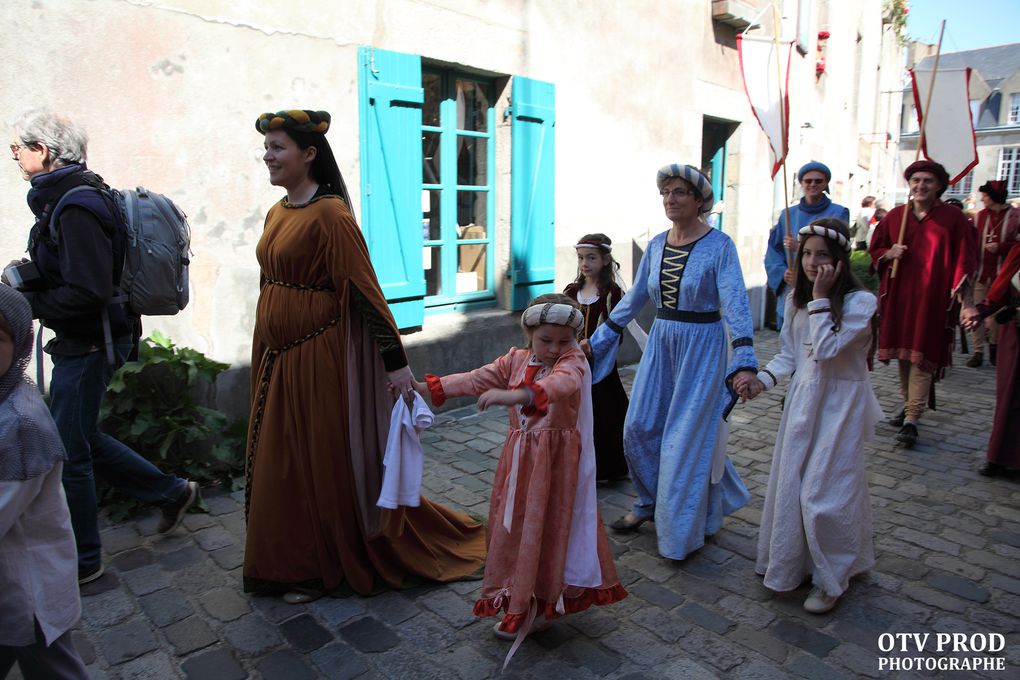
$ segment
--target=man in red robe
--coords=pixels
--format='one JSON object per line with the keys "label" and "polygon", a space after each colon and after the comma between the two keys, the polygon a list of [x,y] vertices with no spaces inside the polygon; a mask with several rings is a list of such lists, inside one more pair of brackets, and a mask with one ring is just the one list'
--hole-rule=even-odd
{"label": "man in red robe", "polygon": [[[975,223],[978,266],[974,279],[974,301],[980,301],[984,299],[992,282],[1000,272],[1004,261],[1016,242],[1017,231],[1020,226],[1020,209],[1012,208],[1006,203],[1008,195],[1006,183],[1003,179],[985,182],[979,189],[984,207],[977,215]],[[973,368],[982,366],[985,341],[987,336],[990,363],[994,366],[996,362],[998,326],[992,316],[973,328],[973,353],[966,365]]]}
{"label": "man in red robe", "polygon": [[[924,411],[933,383],[950,363],[956,314],[950,314],[958,295],[968,316],[973,310],[970,277],[977,267],[974,231],[961,211],[941,202],[940,197],[948,185],[948,174],[942,165],[926,160],[912,163],[904,173],[911,195],[908,205],[894,207],[877,227],[869,248],[874,267],[881,277],[880,302],[881,315],[877,357],[884,362],[898,360],[903,405],[903,412],[889,423],[901,427],[896,439],[907,448],[912,447],[918,438],[917,425]],[[907,214],[902,244],[898,243],[904,210]],[[899,260],[896,278],[891,277],[893,263]]]}

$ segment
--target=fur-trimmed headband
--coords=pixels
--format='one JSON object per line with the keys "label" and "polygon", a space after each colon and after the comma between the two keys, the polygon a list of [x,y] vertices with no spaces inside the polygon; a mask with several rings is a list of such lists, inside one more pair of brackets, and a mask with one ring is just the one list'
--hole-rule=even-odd
{"label": "fur-trimmed headband", "polygon": [[294,109],[281,111],[274,113],[269,112],[261,114],[257,119],[255,125],[257,131],[264,135],[270,131],[283,129],[301,132],[308,132],[324,134],[328,131],[331,119],[330,113],[323,111],[300,110]]}
{"label": "fur-trimmed headband", "polygon": [[714,201],[711,181],[701,172],[696,168],[690,165],[671,164],[662,167],[657,171],[656,181],[657,187],[661,191],[666,181],[675,177],[680,178],[688,182],[698,194],[702,201],[700,212],[705,213],[710,211]]}
{"label": "fur-trimmed headband", "polygon": [[583,316],[579,309],[570,305],[559,303],[546,303],[529,306],[522,315],[521,323],[524,328],[532,328],[545,324],[568,326],[576,331],[580,329],[584,321]]}
{"label": "fur-trimmed headband", "polygon": [[815,235],[824,237],[836,241],[845,251],[850,252],[852,248],[850,241],[845,235],[836,230],[816,224],[810,224],[800,228],[798,235],[804,238]]}

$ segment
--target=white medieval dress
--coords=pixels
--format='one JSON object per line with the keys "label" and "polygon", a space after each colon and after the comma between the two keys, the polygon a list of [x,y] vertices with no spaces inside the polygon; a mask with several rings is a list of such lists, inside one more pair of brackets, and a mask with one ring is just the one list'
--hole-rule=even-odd
{"label": "white medieval dress", "polygon": [[764,576],[764,586],[776,591],[794,590],[810,575],[815,586],[836,597],[845,593],[850,578],[869,569],[875,563],[864,443],[873,436],[877,422],[884,416],[869,381],[867,357],[872,338],[871,320],[876,310],[876,299],[870,292],[859,290],[845,296],[840,328],[835,327],[828,298],[813,300],[803,309],[796,308],[788,294],[779,354],[757,375],[768,390],[792,375],[777,436],[759,535],[756,571]]}

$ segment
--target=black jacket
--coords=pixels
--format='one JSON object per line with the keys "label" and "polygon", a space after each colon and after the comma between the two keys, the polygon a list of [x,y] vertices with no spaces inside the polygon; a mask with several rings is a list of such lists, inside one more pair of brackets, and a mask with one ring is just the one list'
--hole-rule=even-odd
{"label": "black jacket", "polygon": [[47,345],[47,351],[54,354],[81,355],[102,347],[104,342],[101,313],[103,307],[108,305],[113,338],[134,335],[137,318],[128,316],[120,304],[107,305],[115,293],[123,260],[123,241],[109,208],[92,192],[77,193],[71,204],[64,207],[57,218],[55,243],[51,238],[49,215],[61,197],[73,187],[86,183],[85,168],[80,165],[69,165],[33,178],[28,198],[29,206],[37,217],[30,233],[28,252],[43,278],[39,290],[25,293],[34,315],[55,332],[56,338]]}

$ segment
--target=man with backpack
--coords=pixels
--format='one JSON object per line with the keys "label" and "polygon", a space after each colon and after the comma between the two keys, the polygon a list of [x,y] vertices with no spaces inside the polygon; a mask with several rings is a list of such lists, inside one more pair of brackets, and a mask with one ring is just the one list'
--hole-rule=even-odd
{"label": "man with backpack", "polygon": [[[16,124],[11,150],[24,178],[32,183],[27,200],[37,220],[30,233],[28,249],[30,261],[13,262],[4,270],[3,281],[21,290],[30,302],[34,316],[56,335],[45,347],[53,362],[49,405],[69,457],[62,475],[77,546],[79,584],[99,579],[103,572],[97,514],[96,473],[116,488],[148,504],[160,507],[159,533],[172,531],[199,497],[197,484],[162,471],[129,447],[99,430],[99,412],[105,391],[115,369],[124,362],[135,344],[140,319],[130,306],[118,301],[128,239],[125,222],[108,186],[85,166],[87,138],[83,130],[67,119],[47,111],[35,110],[23,114]],[[61,201],[74,187],[91,186]]]}

